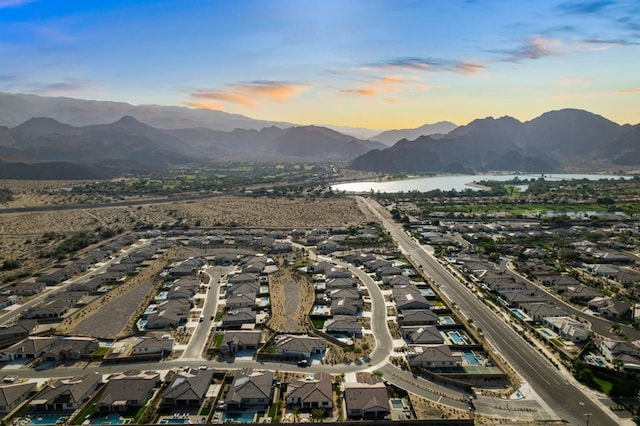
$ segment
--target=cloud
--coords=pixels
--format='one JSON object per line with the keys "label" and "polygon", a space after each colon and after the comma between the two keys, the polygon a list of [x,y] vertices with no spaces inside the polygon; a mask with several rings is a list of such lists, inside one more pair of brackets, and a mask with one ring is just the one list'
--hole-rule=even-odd
{"label": "cloud", "polygon": [[224,106],[223,104],[218,102],[212,101],[188,101],[183,103],[185,104],[185,105],[197,108],[213,110],[223,110]]}
{"label": "cloud", "polygon": [[66,96],[85,92],[94,88],[94,84],[91,80],[75,79],[67,79],[66,81],[53,83],[36,87],[32,92],[48,96]]}
{"label": "cloud", "polygon": [[[258,80],[246,83],[234,84],[224,86],[219,90],[198,90],[191,93],[191,97],[197,99],[194,101],[189,101],[185,103],[191,106],[206,107],[205,104],[213,107],[208,109],[221,109],[224,103],[229,103],[241,105],[247,107],[254,107],[259,101],[269,100],[279,102],[283,102],[295,94],[305,90],[311,85],[278,81]],[[204,99],[206,102],[197,101]]]}
{"label": "cloud", "polygon": [[625,94],[640,94],[640,87],[635,87],[637,88],[623,89],[625,90],[620,90],[616,93]]}
{"label": "cloud", "polygon": [[444,71],[466,73],[474,73],[482,71],[485,67],[484,64],[467,61],[463,61],[423,57],[400,57],[393,58],[372,64],[371,67],[378,68],[400,69],[405,70],[430,71]]}
{"label": "cloud", "polygon": [[[370,79],[366,87],[360,86],[360,87],[341,89],[342,93],[359,96],[375,96],[379,94],[386,94],[409,93],[424,92],[436,88],[440,88],[447,87],[447,85],[434,85],[430,86],[423,83],[418,77],[414,76],[406,77],[393,75],[389,75],[375,79]],[[397,98],[388,98],[384,100],[394,103],[399,101]]]}
{"label": "cloud", "polygon": [[561,3],[557,7],[561,12],[569,14],[581,14],[585,15],[592,14],[598,14],[610,6],[615,4],[616,2],[612,0],[589,0],[585,1],[569,1]]}
{"label": "cloud", "polygon": [[511,49],[500,51],[508,56],[502,61],[511,62],[519,62],[526,59],[536,60],[544,57],[553,56],[560,56],[568,54],[563,48],[562,42],[558,39],[537,36],[527,39],[523,44],[523,45],[515,49]]}
{"label": "cloud", "polygon": [[32,3],[37,0],[0,0],[0,9],[6,8],[19,7],[27,4]]}
{"label": "cloud", "polygon": [[341,92],[349,94],[359,95],[366,96],[374,96],[378,93],[376,89],[370,88],[364,88],[362,89],[345,89],[341,90]]}

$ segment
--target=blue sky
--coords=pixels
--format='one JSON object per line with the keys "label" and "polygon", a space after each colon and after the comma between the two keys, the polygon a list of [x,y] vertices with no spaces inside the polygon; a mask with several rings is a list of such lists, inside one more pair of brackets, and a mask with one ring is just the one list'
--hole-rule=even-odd
{"label": "blue sky", "polygon": [[570,107],[586,109],[621,123],[640,123],[640,0],[571,0],[567,1],[481,0],[342,0],[126,1],[0,0],[0,91],[154,104],[210,108],[261,118],[308,124],[317,123],[383,128],[415,127],[425,123],[448,119],[463,124],[477,117],[510,115],[525,121],[549,110]]}

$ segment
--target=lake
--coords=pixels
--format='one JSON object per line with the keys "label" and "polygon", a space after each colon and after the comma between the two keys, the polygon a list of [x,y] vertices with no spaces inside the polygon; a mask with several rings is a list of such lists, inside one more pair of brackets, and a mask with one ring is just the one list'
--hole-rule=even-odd
{"label": "lake", "polygon": [[[490,181],[508,181],[517,177],[521,180],[530,179],[537,179],[541,177],[541,174],[517,174],[515,175],[466,175],[444,176],[426,177],[382,182],[366,181],[336,184],[331,186],[332,190],[357,193],[380,192],[392,193],[413,191],[426,192],[436,190],[449,191],[454,190],[459,191],[463,191],[467,189],[476,190],[481,189],[474,186],[468,185],[474,182]],[[545,180],[559,180],[574,179],[579,180],[584,179],[591,180],[614,179],[630,179],[634,176],[586,174],[544,174]]]}

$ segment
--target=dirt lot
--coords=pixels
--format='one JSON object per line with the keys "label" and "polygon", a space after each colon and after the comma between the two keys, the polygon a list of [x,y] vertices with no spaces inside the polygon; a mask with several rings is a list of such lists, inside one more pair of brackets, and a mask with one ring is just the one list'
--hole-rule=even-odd
{"label": "dirt lot", "polygon": [[121,337],[132,333],[135,322],[140,314],[154,295],[153,288],[159,286],[155,280],[158,274],[168,264],[172,251],[155,261],[155,262],[140,273],[65,320],[58,328],[59,332],[74,335],[108,338]]}
{"label": "dirt lot", "polygon": [[[48,197],[27,186],[21,189],[20,185],[15,184],[12,191],[24,191],[15,193],[16,200],[23,200],[0,205],[0,259],[20,260],[21,268],[10,271],[0,271],[0,282],[19,274],[31,273],[51,265],[53,260],[39,256],[57,245],[60,241],[48,241],[42,238],[46,231],[69,235],[73,232],[94,230],[98,227],[129,230],[137,224],[170,225],[180,221],[192,227],[230,226],[260,228],[330,227],[362,224],[368,218],[360,210],[355,200],[351,198],[314,199],[262,198],[231,196],[218,197],[199,201],[79,210],[3,214],[1,209],[14,205],[41,205],[47,203],[41,197]],[[51,195],[53,201],[59,195]]]}
{"label": "dirt lot", "polygon": [[314,289],[307,277],[299,274],[293,274],[289,268],[281,264],[279,272],[270,275],[269,279],[272,307],[272,314],[268,324],[274,331],[285,333],[300,333],[309,330],[308,315],[314,301]]}

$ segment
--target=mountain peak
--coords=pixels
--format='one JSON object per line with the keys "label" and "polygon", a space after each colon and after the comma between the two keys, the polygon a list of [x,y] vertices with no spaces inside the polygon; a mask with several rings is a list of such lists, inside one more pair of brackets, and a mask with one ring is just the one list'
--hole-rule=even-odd
{"label": "mountain peak", "polygon": [[73,127],[48,117],[33,117],[12,129],[14,132],[33,135],[56,134],[67,134],[74,131]]}
{"label": "mountain peak", "polygon": [[371,140],[378,141],[387,144],[392,144],[402,139],[414,140],[422,136],[428,136],[438,134],[447,134],[456,128],[457,124],[447,121],[440,121],[432,124],[425,124],[419,127],[412,129],[401,129],[385,131],[375,136],[371,137]]}

